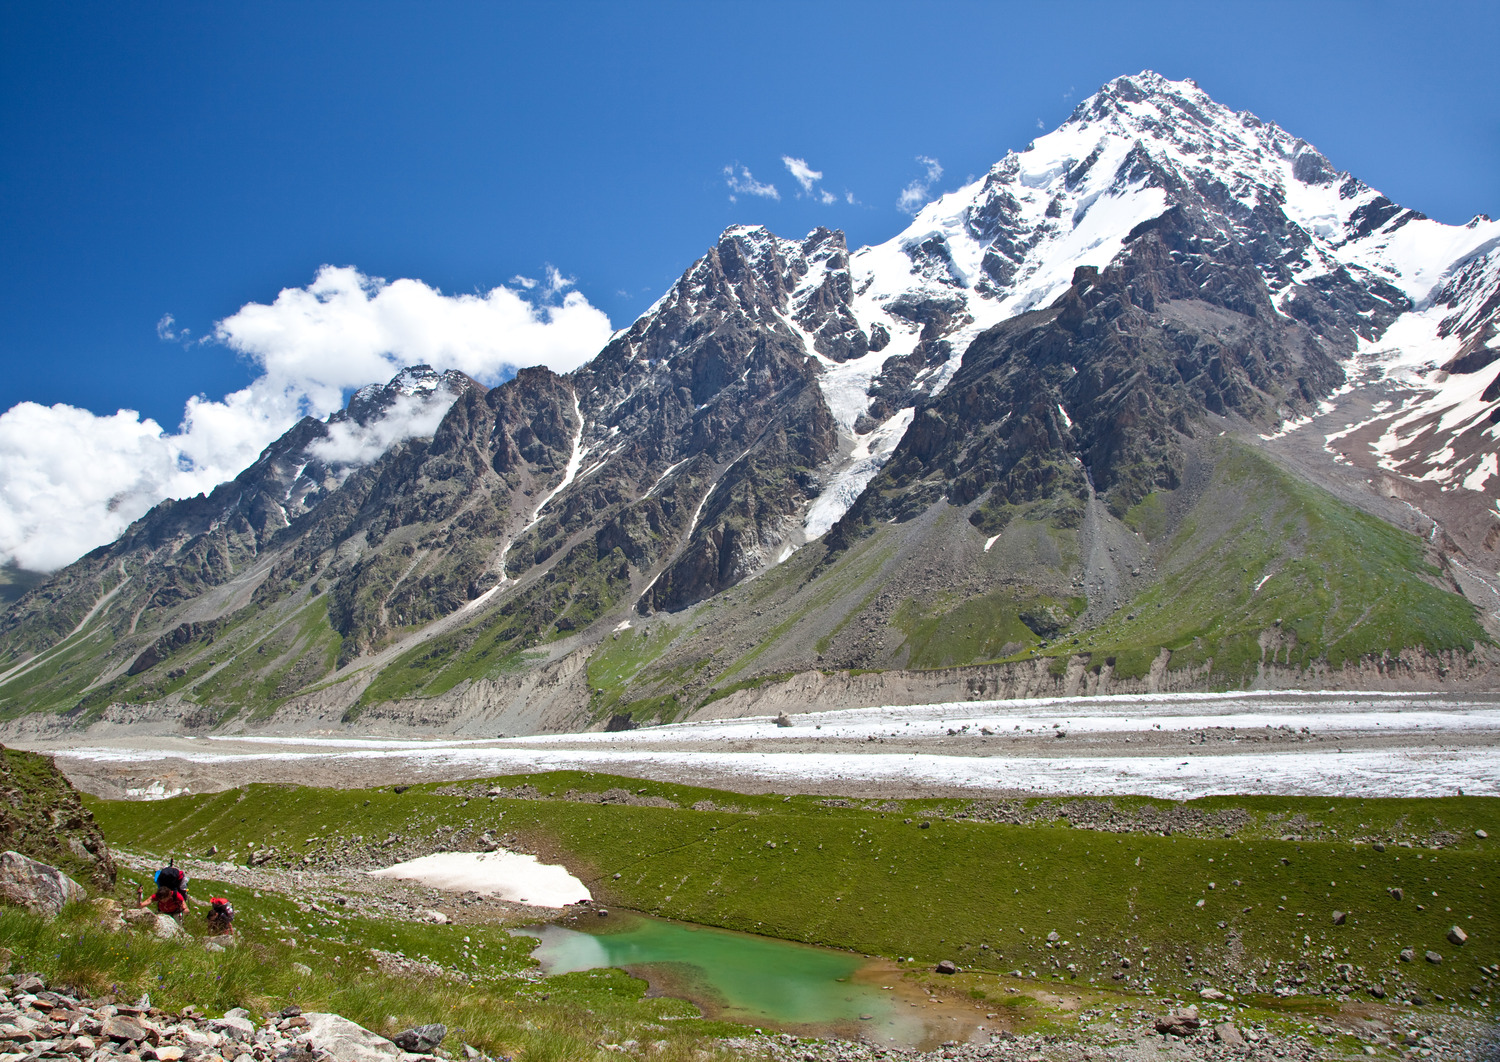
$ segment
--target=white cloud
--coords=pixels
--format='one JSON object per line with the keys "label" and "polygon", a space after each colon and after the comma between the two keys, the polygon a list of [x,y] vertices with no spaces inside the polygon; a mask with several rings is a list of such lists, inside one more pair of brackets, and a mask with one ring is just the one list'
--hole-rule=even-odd
{"label": "white cloud", "polygon": [[805,160],[789,156],[782,156],[782,162],[793,177],[801,186],[803,193],[811,193],[815,183],[822,179],[822,171],[813,170]]}
{"label": "white cloud", "polygon": [[432,392],[398,396],[383,416],[364,425],[351,419],[330,425],[328,437],[314,442],[308,448],[313,455],[329,465],[361,466],[373,462],[395,443],[408,438],[431,436],[454,401],[454,395],[440,389]]}
{"label": "white cloud", "polygon": [[898,198],[898,207],[905,212],[915,214],[929,201],[931,186],[942,176],[943,168],[936,159],[925,156],[917,156],[915,160],[926,168],[924,176],[913,180],[902,190]]}
{"label": "white cloud", "polygon": [[[270,305],[250,303],[216,325],[215,338],[250,359],[261,372],[247,387],[215,401],[202,395],[188,399],[181,424],[174,433],[128,409],[104,417],[71,406],[23,402],[0,414],[0,563],[10,560],[32,570],[52,570],[109,541],[161,499],[190,497],[234,477],[302,415],[324,417],[341,407],[348,391],[373,382],[384,383],[405,366],[427,363],[440,370],[455,369],[492,384],[518,367],[542,364],[562,373],[577,367],[603,347],[613,331],[606,315],[588,303],[557,270],[548,268],[539,303],[501,286],[483,294],[449,296],[415,279],[387,283],[349,268],[323,267],[308,287],[284,289]],[[440,417],[429,402],[414,400],[380,423],[362,431],[335,431],[328,452],[355,461],[372,459],[398,438],[431,432]],[[158,327],[166,339],[180,340],[183,334],[167,314]]]}
{"label": "white cloud", "polygon": [[757,182],[748,168],[742,165],[726,166],[723,171],[727,185],[731,192],[729,200],[736,203],[738,194],[744,194],[780,200],[780,193],[773,184]]}

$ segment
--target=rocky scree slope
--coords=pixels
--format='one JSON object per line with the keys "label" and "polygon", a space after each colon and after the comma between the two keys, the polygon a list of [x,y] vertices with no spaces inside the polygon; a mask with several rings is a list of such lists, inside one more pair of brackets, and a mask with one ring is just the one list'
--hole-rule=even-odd
{"label": "rocky scree slope", "polygon": [[[1481,680],[1489,666],[1482,620],[1457,592],[1497,568],[1500,532],[1418,541],[1360,513],[1392,514],[1388,501],[1357,482],[1336,496],[1305,487],[1305,470],[1276,451],[1285,429],[1400,375],[1411,402],[1434,402],[1431,380],[1485,375],[1500,304],[1499,224],[1442,225],[1395,205],[1277,126],[1217,104],[1194,85],[1147,73],[1110,82],[1057,129],[926,208],[891,242],[850,252],[841,234],[819,228],[800,242],[734,226],[651,309],[572,375],[527,368],[496,389],[422,369],[362,393],[337,417],[365,428],[417,393],[447,408],[429,434],[405,434],[373,460],[336,445],[337,425],[304,420],[239,478],[205,498],[166,504],[17,602],[0,631],[0,713],[51,710],[73,725],[105,718],[123,703],[189,728],[283,712],[305,720],[352,719],[379,706],[382,719],[444,725],[462,715],[476,726],[525,684],[531,726],[572,727],[617,714],[636,720],[679,716],[742,689],[812,669],[1041,665],[1059,682],[1072,672],[1178,687],[1292,680],[1313,665],[1327,683]],[[1459,439],[1477,468],[1493,450],[1490,385],[1461,424],[1445,413],[1400,426],[1431,448]],[[1191,624],[1162,628],[1179,603],[1163,587],[1190,567],[1197,573]],[[1383,574],[1402,585],[1404,621],[1371,620]],[[1451,348],[1443,370],[1423,375],[1412,353]],[[1413,482],[1399,447],[1386,445],[1388,474]],[[1466,473],[1464,495],[1482,495],[1500,482]],[[1285,522],[1235,520],[1263,509]],[[1337,629],[1316,619],[1337,601]]]}

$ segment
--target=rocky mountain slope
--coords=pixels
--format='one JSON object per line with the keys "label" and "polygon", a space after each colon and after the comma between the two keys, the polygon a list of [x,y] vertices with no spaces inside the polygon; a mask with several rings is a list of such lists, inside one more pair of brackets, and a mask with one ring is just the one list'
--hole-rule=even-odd
{"label": "rocky mountain slope", "polygon": [[1389,201],[1280,128],[1150,72],[1110,82],[1054,131],[926,208],[892,241],[851,252],[837,231],[789,241],[757,227],[733,227],[649,310],[574,374],[529,368],[495,389],[423,368],[358,393],[329,423],[305,420],[213,495],[159,506],[121,536],[20,598],[0,624],[0,712],[39,725],[211,726],[275,716],[284,727],[357,720],[509,732],[683,716],[735,692],[811,670],[902,670],[918,689],[934,669],[983,666],[975,691],[1233,687],[1255,684],[1488,683],[1496,656],[1500,399],[1500,223],[1445,226]]}
{"label": "rocky mountain slope", "polygon": [[0,793],[5,798],[0,804],[0,850],[16,851],[28,857],[58,868],[101,891],[113,888],[117,874],[113,858],[90,812],[84,807],[78,791],[56,767],[51,757],[14,749],[0,748]]}

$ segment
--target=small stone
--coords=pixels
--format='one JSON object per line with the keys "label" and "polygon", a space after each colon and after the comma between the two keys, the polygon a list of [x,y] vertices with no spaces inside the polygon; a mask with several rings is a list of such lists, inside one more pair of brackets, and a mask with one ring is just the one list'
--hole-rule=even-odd
{"label": "small stone", "polygon": [[283,1018],[290,1018],[297,1017],[302,1015],[302,1009],[297,1004],[293,1004],[286,1007],[281,1010],[279,1016]]}
{"label": "small stone", "polygon": [[1047,941],[1055,943],[1061,939],[1060,935],[1055,931],[1047,933]]}
{"label": "small stone", "polygon": [[1384,987],[1379,984],[1373,984],[1368,987],[1367,991],[1373,998],[1380,999],[1384,998],[1386,993]]}
{"label": "small stone", "polygon": [[1482,839],[1486,839],[1488,836],[1487,832],[1483,829],[1475,829],[1475,834],[1476,838]]}
{"label": "small stone", "polygon": [[1456,946],[1463,946],[1467,941],[1468,937],[1465,931],[1458,925],[1452,925],[1445,936],[1448,941]]}
{"label": "small stone", "polygon": [[115,1016],[107,1019],[103,1024],[101,1030],[101,1036],[118,1042],[133,1041],[139,1042],[147,1037],[147,1030],[139,1024],[126,1018]]}
{"label": "small stone", "polygon": [[440,1023],[433,1023],[404,1030],[392,1037],[392,1042],[404,1050],[414,1053],[430,1053],[440,1045],[447,1034],[447,1027]]}
{"label": "small stone", "polygon": [[958,973],[958,967],[950,960],[941,960],[936,966],[934,971],[940,974],[951,975]]}
{"label": "small stone", "polygon": [[1223,999],[1225,994],[1221,991],[1211,987],[1205,987],[1198,992],[1199,996],[1204,999],[1213,1001]]}
{"label": "small stone", "polygon": [[1400,961],[1408,963],[1413,962],[1415,958],[1415,953],[1414,949],[1408,948],[1402,950],[1399,954]]}
{"label": "small stone", "polygon": [[1443,958],[1441,954],[1431,950],[1425,952],[1425,960],[1432,964],[1437,965],[1443,963]]}
{"label": "small stone", "polygon": [[155,1048],[156,1059],[160,1062],[180,1062],[186,1050],[182,1046],[168,1045]]}
{"label": "small stone", "polygon": [[236,1015],[231,1016],[232,1012],[221,1018],[209,1021],[209,1028],[213,1031],[237,1040],[248,1041],[254,1037],[256,1026],[247,1018]]}
{"label": "small stone", "polygon": [[1332,923],[1335,925],[1345,925],[1347,917],[1347,912],[1339,910],[1332,911]]}
{"label": "small stone", "polygon": [[609,911],[604,908],[600,908],[596,910],[597,917],[604,918],[609,917]]}
{"label": "small stone", "polygon": [[72,1047],[72,1052],[81,1056],[92,1054],[96,1050],[97,1046],[95,1040],[90,1036],[85,1034],[77,1037],[74,1041]]}
{"label": "small stone", "polygon": [[1394,887],[1388,890],[1393,899],[1399,901],[1404,899],[1404,891],[1399,887]]}

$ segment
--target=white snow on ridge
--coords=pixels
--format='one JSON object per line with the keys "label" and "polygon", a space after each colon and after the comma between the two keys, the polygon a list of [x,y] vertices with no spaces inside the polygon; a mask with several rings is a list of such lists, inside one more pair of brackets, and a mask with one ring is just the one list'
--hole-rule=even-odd
{"label": "white snow on ridge", "polygon": [[809,507],[804,524],[805,538],[810,541],[822,536],[844,515],[889,458],[910,425],[915,413],[914,407],[908,407],[897,412],[878,428],[859,439],[847,465]]}

